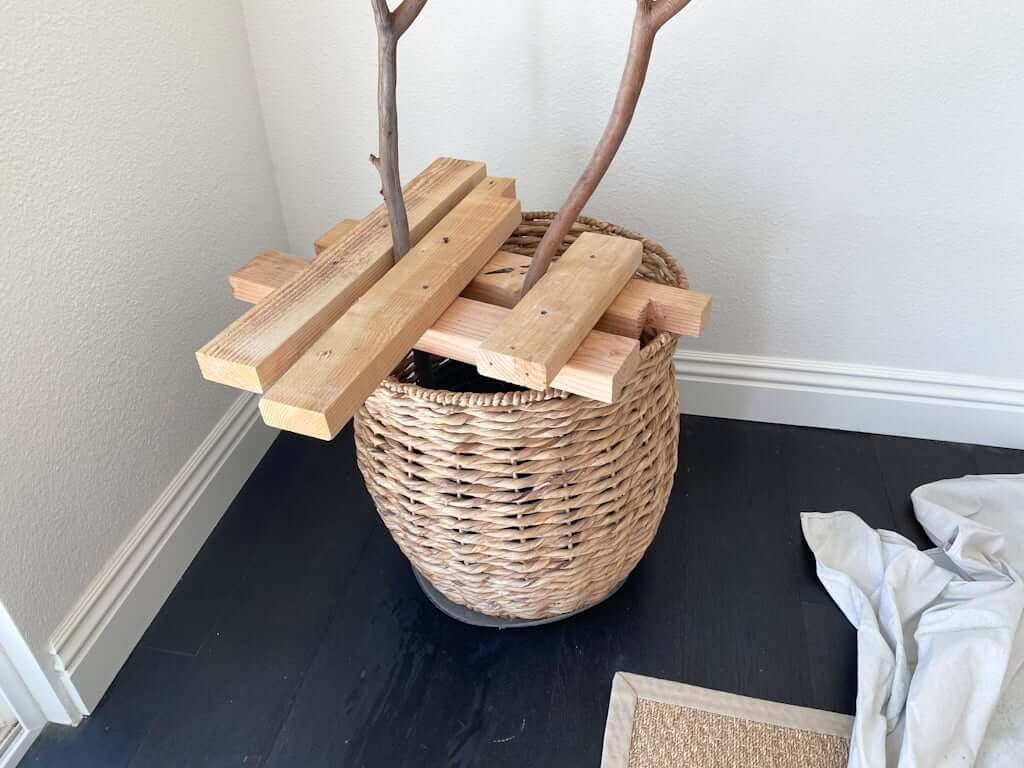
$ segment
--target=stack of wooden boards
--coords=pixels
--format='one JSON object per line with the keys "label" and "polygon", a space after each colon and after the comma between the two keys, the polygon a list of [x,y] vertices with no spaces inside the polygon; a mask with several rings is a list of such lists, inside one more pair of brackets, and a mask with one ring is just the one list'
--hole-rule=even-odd
{"label": "stack of wooden boards", "polygon": [[638,367],[640,334],[645,327],[698,336],[708,316],[710,296],[632,278],[641,261],[641,244],[634,240],[590,233],[581,234],[521,302],[518,293],[530,258],[499,250],[522,220],[513,179],[488,177],[482,163],[440,157],[404,187],[412,246],[405,258],[394,264],[387,213],[383,205],[361,221],[344,220],[318,240],[312,262],[271,250],[238,269],[229,279],[236,297],[255,305],[196,353],[204,378],[263,395],[259,407],[267,425],[323,439],[335,437],[361,404],[413,348],[474,365],[485,376],[536,389],[551,387],[612,403]]}

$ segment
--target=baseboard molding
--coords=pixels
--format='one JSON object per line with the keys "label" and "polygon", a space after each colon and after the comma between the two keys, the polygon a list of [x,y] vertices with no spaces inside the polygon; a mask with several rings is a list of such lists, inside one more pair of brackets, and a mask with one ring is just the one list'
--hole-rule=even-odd
{"label": "baseboard molding", "polygon": [[31,731],[41,729],[47,721],[68,724],[76,723],[79,718],[68,697],[61,697],[62,690],[58,689],[2,604],[0,604],[0,697],[24,728]]}
{"label": "baseboard molding", "polygon": [[50,651],[60,680],[70,698],[84,715],[91,713],[162,604],[278,433],[261,424],[255,396],[244,394],[237,399],[112,557],[50,639]]}
{"label": "baseboard molding", "polygon": [[0,768],[14,768],[25,754],[42,729],[30,730],[18,723],[9,729],[0,728]]}
{"label": "baseboard molding", "polygon": [[675,358],[682,413],[971,443],[1024,449],[1024,381],[928,371],[856,365],[807,360],[678,350]]}

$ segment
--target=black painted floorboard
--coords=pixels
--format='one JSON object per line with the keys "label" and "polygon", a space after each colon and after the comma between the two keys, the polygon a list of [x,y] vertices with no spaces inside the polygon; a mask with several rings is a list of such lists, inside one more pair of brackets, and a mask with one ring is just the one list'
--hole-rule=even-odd
{"label": "black painted floorboard", "polygon": [[855,699],[855,636],[820,585],[800,533],[799,511],[851,509],[873,526],[895,529],[924,546],[928,544],[912,515],[908,493],[924,482],[971,473],[1024,472],[1024,452],[824,430],[686,417],[675,485],[661,529],[648,554],[618,593],[604,604],[564,622],[532,629],[499,631],[464,626],[438,613],[421,594],[406,562],[378,520],[356,469],[350,432],[327,444],[284,434],[275,442],[149,628],[94,715],[76,729],[49,725],[23,761],[26,766],[161,768],[165,766],[244,766],[248,768],[444,766],[598,766],[612,675],[621,669],[777,701],[852,713]]}

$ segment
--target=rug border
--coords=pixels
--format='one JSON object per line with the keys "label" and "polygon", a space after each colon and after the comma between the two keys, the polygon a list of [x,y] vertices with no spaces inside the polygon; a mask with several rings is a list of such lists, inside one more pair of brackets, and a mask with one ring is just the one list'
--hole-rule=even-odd
{"label": "rug border", "polygon": [[634,714],[637,702],[641,698],[663,704],[697,708],[723,715],[752,720],[772,725],[808,731],[851,739],[854,720],[852,716],[826,711],[767,701],[625,672],[617,672],[613,679],[604,739],[601,768],[628,768]]}

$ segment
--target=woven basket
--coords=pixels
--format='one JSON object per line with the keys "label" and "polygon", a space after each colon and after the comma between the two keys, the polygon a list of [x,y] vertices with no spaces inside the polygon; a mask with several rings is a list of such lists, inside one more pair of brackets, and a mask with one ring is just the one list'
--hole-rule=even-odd
{"label": "woven basket", "polygon": [[[578,612],[603,600],[627,577],[651,543],[664,512],[676,469],[679,422],[673,362],[674,335],[646,332],[639,370],[615,404],[605,404],[553,389],[543,391],[460,392],[418,387],[407,363],[375,391],[355,417],[355,435],[358,463],[383,522],[414,567],[446,598],[473,611],[502,619],[540,620]],[[685,274],[659,245],[636,234],[593,219],[580,218],[563,245],[563,250],[584,230],[640,239],[644,247],[640,278],[686,288]],[[504,249],[531,255],[554,214],[528,212]]]}

